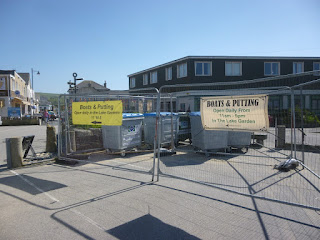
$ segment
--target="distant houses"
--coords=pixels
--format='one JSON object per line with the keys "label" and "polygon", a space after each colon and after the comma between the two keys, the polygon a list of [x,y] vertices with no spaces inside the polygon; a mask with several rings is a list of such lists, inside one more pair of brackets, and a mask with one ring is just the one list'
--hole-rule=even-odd
{"label": "distant houses", "polygon": [[0,116],[5,117],[21,117],[27,115],[31,116],[39,112],[39,100],[35,97],[35,93],[31,86],[30,75],[29,73],[19,73],[14,70],[0,70]]}
{"label": "distant houses", "polygon": [[68,93],[71,94],[75,94],[75,93],[80,95],[83,94],[83,95],[86,94],[86,95],[90,94],[94,95],[95,94],[105,94],[109,92],[110,90],[110,89],[106,87],[106,81],[103,86],[99,84],[94,81],[90,80],[84,80],[76,85],[76,89],[72,88],[68,90]]}

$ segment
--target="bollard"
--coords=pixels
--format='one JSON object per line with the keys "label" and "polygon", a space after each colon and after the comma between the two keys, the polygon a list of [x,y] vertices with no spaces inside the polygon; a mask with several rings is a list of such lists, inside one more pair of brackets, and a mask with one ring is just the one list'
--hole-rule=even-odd
{"label": "bollard", "polygon": [[46,145],[46,152],[57,152],[57,146],[56,131],[55,127],[48,125],[47,124],[47,128],[46,135],[47,133]]}
{"label": "bollard", "polygon": [[22,142],[22,137],[16,137],[14,138],[7,138],[6,141],[7,159],[7,167],[10,168],[15,168],[20,167],[24,164],[22,164],[23,159]]}
{"label": "bollard", "polygon": [[284,125],[278,125],[277,127],[277,131],[275,143],[275,147],[278,148],[284,148],[285,146],[285,140],[286,130],[286,126]]}

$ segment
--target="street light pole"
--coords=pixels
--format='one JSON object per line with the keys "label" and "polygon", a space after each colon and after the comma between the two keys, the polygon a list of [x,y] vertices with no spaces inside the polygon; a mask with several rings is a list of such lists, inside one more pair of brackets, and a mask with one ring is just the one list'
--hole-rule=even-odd
{"label": "street light pole", "polygon": [[[31,77],[32,75],[31,81],[32,79],[31,84],[31,90],[32,98],[31,96],[32,102],[32,108],[34,107],[35,97],[35,92],[33,86],[33,73],[36,72],[37,72],[37,75],[40,75],[40,72],[36,70],[33,70],[33,68],[31,68]],[[35,110],[32,110],[32,116],[34,111]]]}
{"label": "street light pole", "polygon": [[36,70],[33,70],[33,68],[31,68],[32,77],[31,88],[34,89],[33,86],[33,73],[36,72],[37,72],[37,75],[40,75],[40,72]]}

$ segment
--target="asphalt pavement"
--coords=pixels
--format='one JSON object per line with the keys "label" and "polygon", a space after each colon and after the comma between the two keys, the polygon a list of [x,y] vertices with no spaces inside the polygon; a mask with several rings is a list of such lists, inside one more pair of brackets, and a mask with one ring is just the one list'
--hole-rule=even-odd
{"label": "asphalt pavement", "polygon": [[[151,182],[150,168],[153,162],[152,154],[128,154],[125,158],[117,155],[96,154],[74,166],[60,165],[52,163],[10,170],[4,169],[0,172],[0,225],[0,236],[4,239],[316,239],[320,239],[319,212],[312,210],[243,196],[190,181],[162,175],[159,182]],[[214,157],[210,161],[206,161],[206,169],[212,169],[207,166],[215,163]],[[180,166],[167,165],[172,169]],[[184,166],[193,169],[194,165]]]}
{"label": "asphalt pavement", "polygon": [[[309,178],[307,170],[287,173],[277,173],[272,167],[270,158],[262,158],[267,154],[277,154],[277,159],[281,157],[282,152],[274,152],[267,149],[250,149],[248,153],[235,157],[224,159],[215,155],[207,157],[202,154],[186,154],[180,151],[175,155],[161,158],[160,166],[162,173],[158,182],[152,182],[153,153],[128,154],[124,157],[102,153],[93,154],[86,160],[82,160],[76,165],[64,165],[53,163],[29,166],[10,170],[3,165],[0,169],[0,225],[0,239],[212,239],[320,239],[320,224],[319,219],[320,211],[249,197],[223,190],[220,188],[249,192],[253,191],[258,195],[275,197],[279,193],[281,197],[294,196],[293,200],[312,200],[316,205],[320,199],[319,190],[319,181]],[[44,151],[46,126],[21,126],[19,127],[0,127],[1,142],[7,137],[17,136],[36,135],[35,147],[36,152]],[[1,143],[1,160],[4,164],[3,149],[3,143]],[[314,153],[308,153],[312,155],[309,161],[316,161]],[[196,179],[213,185],[196,183]],[[257,156],[251,159],[249,155]]]}

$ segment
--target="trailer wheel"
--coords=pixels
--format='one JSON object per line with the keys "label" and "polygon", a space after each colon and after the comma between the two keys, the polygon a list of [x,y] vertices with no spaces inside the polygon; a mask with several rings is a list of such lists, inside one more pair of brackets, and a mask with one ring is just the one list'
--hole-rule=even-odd
{"label": "trailer wheel", "polygon": [[247,153],[248,151],[248,147],[244,147],[240,150],[244,153]]}

